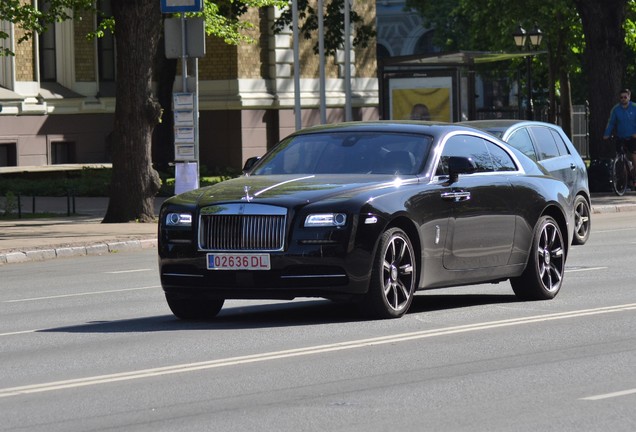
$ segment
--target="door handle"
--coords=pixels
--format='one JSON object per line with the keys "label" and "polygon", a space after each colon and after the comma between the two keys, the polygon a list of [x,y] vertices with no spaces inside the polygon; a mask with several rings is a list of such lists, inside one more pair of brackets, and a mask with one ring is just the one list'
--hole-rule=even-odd
{"label": "door handle", "polygon": [[464,191],[455,191],[451,192],[445,192],[440,195],[443,200],[457,202],[470,200],[471,195],[470,192]]}

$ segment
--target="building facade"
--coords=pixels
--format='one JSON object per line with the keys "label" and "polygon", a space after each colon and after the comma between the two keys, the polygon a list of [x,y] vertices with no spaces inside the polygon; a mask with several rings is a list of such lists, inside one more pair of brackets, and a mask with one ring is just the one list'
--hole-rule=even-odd
{"label": "building facade", "polygon": [[[84,16],[56,24],[48,31],[34,39],[18,44],[23,30],[9,22],[0,22],[0,30],[10,35],[8,39],[0,41],[0,48],[10,48],[16,56],[0,56],[0,168],[65,164],[96,164],[110,162],[108,137],[112,131],[115,105],[116,53],[113,35],[89,41],[85,36],[98,25],[95,16]],[[282,11],[270,7],[250,10],[243,18],[255,25],[250,34],[256,43],[232,46],[215,37],[206,37],[206,55],[198,60],[199,124],[199,159],[201,164],[210,170],[239,169],[247,158],[262,154],[279,140],[295,130],[295,99],[293,41],[291,30],[274,35],[271,25]],[[351,101],[353,120],[378,119],[378,86],[375,40],[368,47],[351,49]],[[320,124],[320,96],[319,57],[313,53],[314,41],[299,38],[301,121],[302,127]],[[325,87],[327,123],[345,120],[345,55],[340,50],[336,55],[327,57],[325,63]],[[375,23],[376,10],[374,2],[353,2],[352,7],[367,23]],[[99,0],[97,6],[108,13],[109,0]],[[182,80],[177,75],[175,89]]]}

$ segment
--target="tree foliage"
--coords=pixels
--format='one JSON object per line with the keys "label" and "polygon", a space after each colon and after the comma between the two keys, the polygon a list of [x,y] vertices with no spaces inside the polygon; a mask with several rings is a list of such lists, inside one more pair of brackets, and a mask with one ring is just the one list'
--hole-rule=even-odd
{"label": "tree foliage", "polygon": [[[53,23],[67,20],[73,18],[71,11],[76,10],[94,10],[92,0],[50,0],[47,10],[41,10],[30,4],[25,4],[20,0],[2,0],[0,3],[0,21],[7,21],[16,24],[24,30],[24,34],[15,42],[21,43],[30,39],[37,33],[41,33],[47,30],[48,26]],[[0,49],[0,55],[13,55],[14,53],[8,48]],[[9,35],[6,32],[0,31],[0,39],[8,39]]]}
{"label": "tree foliage", "polygon": [[[517,52],[519,48],[515,46],[512,34],[520,24],[529,32],[535,25],[542,30],[544,37],[540,49],[547,53],[533,57],[533,68],[535,79],[535,88],[547,88],[550,102],[550,111],[553,117],[556,110],[556,103],[560,95],[569,101],[569,93],[562,96],[560,90],[567,86],[567,82],[572,65],[576,64],[581,51],[581,28],[575,11],[570,0],[556,0],[549,2],[534,0],[509,0],[503,6],[500,0],[449,0],[442,2],[436,2],[432,0],[408,0],[406,5],[419,11],[428,26],[435,29],[434,38],[436,44],[446,50],[473,50]],[[499,67],[510,72],[518,70],[520,60],[515,63],[489,66],[494,68]]]}
{"label": "tree foliage", "polygon": [[[332,0],[328,2],[325,0],[326,10],[323,15],[324,25],[324,46],[326,55],[335,55],[336,51],[341,48],[344,40],[344,18],[343,14],[344,0]],[[317,55],[319,48],[317,39],[318,25],[318,14],[316,9],[310,5],[309,0],[298,0],[298,12],[300,24],[299,31],[304,38],[316,40],[313,49]],[[353,46],[366,47],[375,35],[374,24],[370,23],[365,23],[363,19],[353,8],[350,12],[350,22],[355,28]],[[292,13],[291,8],[287,8],[276,21],[273,27],[275,32],[280,32],[287,27],[291,27],[292,23]]]}
{"label": "tree foliage", "polygon": [[548,2],[536,0],[507,0],[504,5],[500,0],[448,0],[441,2],[430,0],[407,0],[407,6],[416,9],[424,18],[427,25],[435,29],[436,44],[448,50],[470,49],[483,50],[516,50],[510,33],[521,22],[527,30],[536,23],[543,30],[547,56],[537,56],[534,61],[535,76],[543,80],[551,95],[551,110],[556,110],[556,100],[560,98],[560,112],[562,116],[566,112],[570,97],[569,84],[571,79],[576,84],[572,91],[577,103],[589,102],[591,111],[590,136],[590,150],[593,157],[600,153],[598,138],[609,109],[616,99],[615,91],[636,79],[636,65],[634,51],[636,44],[636,0],[556,0]]}

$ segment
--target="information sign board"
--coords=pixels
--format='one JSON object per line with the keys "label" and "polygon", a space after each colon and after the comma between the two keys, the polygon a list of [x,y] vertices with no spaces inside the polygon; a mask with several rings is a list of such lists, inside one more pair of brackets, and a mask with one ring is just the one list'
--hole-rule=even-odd
{"label": "information sign board", "polygon": [[196,12],[201,12],[203,4],[203,0],[161,0],[161,9],[162,13],[173,13]]}

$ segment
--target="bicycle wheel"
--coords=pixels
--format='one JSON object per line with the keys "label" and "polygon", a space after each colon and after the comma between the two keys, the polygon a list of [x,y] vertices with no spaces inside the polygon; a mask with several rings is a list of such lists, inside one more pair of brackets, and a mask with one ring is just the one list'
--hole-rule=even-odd
{"label": "bicycle wheel", "polygon": [[624,157],[620,156],[613,160],[612,165],[612,187],[615,194],[619,196],[623,196],[627,190],[629,174],[627,170],[627,165]]}

